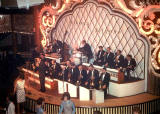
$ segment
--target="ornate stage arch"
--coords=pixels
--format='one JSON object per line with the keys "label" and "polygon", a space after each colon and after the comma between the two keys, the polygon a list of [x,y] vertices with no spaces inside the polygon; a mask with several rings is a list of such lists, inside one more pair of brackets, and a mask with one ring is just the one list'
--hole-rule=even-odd
{"label": "ornate stage arch", "polygon": [[[71,48],[75,46],[76,45],[80,45],[80,42],[84,39],[90,44],[94,53],[98,51],[98,46],[102,45],[105,49],[109,46],[110,46],[113,52],[118,49],[122,50],[122,54],[125,56],[128,54],[130,54],[135,58],[137,62],[137,66],[135,71],[135,75],[140,78],[143,79],[145,78],[147,80],[149,52],[149,45],[145,38],[141,36],[136,25],[132,19],[127,16],[123,13],[113,8],[108,4],[102,4],[92,0],[74,5],[71,9],[63,13],[58,19],[55,28],[52,29],[51,35],[51,39],[48,40],[52,41],[53,39],[57,39],[66,42],[70,47]],[[64,39],[64,35],[67,30],[67,34],[65,38]]]}

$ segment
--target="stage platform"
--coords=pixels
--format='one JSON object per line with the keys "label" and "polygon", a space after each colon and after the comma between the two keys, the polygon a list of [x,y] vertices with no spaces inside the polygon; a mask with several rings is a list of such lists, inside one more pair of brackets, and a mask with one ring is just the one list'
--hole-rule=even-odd
{"label": "stage platform", "polygon": [[[76,109],[76,114],[94,114],[92,113],[96,110],[98,110],[104,114],[132,114],[132,110],[134,106],[139,106],[142,111],[142,114],[149,114],[149,113],[157,111],[159,107],[157,106],[160,105],[160,96],[156,96],[146,93],[142,93],[137,95],[126,97],[120,97],[122,98],[111,96],[109,95],[107,99],[106,98],[104,103],[97,104],[91,100],[92,101],[80,101],[80,100],[75,98],[71,98],[71,100],[75,103]],[[59,108],[60,102],[61,104],[61,99],[62,95],[60,95],[53,89],[46,89],[48,90],[44,93],[43,93],[39,91],[39,87],[34,85],[34,83],[30,83],[32,84],[26,89],[27,91],[26,97],[27,96],[26,108],[34,112],[35,112],[35,110],[36,100],[40,97],[44,97],[45,99],[45,103],[46,103],[44,107],[48,114],[58,114]]]}

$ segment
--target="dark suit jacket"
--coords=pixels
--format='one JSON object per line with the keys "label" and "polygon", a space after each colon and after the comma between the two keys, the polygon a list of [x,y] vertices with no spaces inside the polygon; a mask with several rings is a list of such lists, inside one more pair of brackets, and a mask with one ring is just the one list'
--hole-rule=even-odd
{"label": "dark suit jacket", "polygon": [[84,46],[84,47],[77,49],[80,51],[86,56],[89,58],[87,59],[89,59],[93,58],[93,54],[91,48],[87,42]]}
{"label": "dark suit jacket", "polygon": [[[97,60],[101,60],[103,63],[104,57],[105,50],[104,52],[104,50],[100,51],[99,49],[97,56]],[[100,54],[101,51],[101,56]]]}
{"label": "dark suit jacket", "polygon": [[48,67],[45,65],[45,61],[46,60],[42,59],[39,65],[39,76],[42,77],[46,77],[44,76],[48,75],[49,71]]}
{"label": "dark suit jacket", "polygon": [[61,41],[57,40],[57,43],[52,46],[52,51],[53,53],[57,53],[58,48],[59,49],[62,49],[63,47],[63,43]]}
{"label": "dark suit jacket", "polygon": [[114,61],[115,63],[115,68],[119,68],[124,66],[124,56],[122,55],[119,56],[118,61],[117,63],[116,60],[115,60],[117,56],[116,54]]}
{"label": "dark suit jacket", "polygon": [[[87,74],[86,70],[81,70],[81,75],[84,77],[80,79],[81,83],[81,85],[85,85],[84,84],[87,79]],[[79,79],[80,73],[80,70],[78,68],[75,75],[76,75],[76,83]]]}
{"label": "dark suit jacket", "polygon": [[[98,82],[99,84],[98,80],[99,76],[99,72],[97,70],[93,70],[93,74],[95,78],[93,82],[94,82],[94,88],[98,89]],[[90,70],[87,74],[87,79],[86,80],[88,83],[89,84],[85,87],[89,88],[91,83],[92,70],[91,72]]]}
{"label": "dark suit jacket", "polygon": [[133,67],[129,69],[133,71],[134,70],[136,66],[136,62],[135,59],[132,58],[130,61],[129,65],[128,62],[129,62],[126,58],[124,64],[124,68],[128,68],[126,67],[131,66]]}
{"label": "dark suit jacket", "polygon": [[[97,80],[99,76],[99,72],[97,70],[93,70],[93,74],[96,80]],[[89,80],[90,79],[92,75],[92,71],[89,71],[87,74],[87,80]]]}
{"label": "dark suit jacket", "polygon": [[104,59],[104,64],[107,64],[108,62],[108,67],[110,68],[114,68],[114,55],[111,51],[108,56],[108,52],[105,56]]}
{"label": "dark suit jacket", "polygon": [[59,63],[56,62],[54,67],[54,65],[51,65],[50,71],[51,70],[50,72],[52,72],[52,76],[50,77],[58,78],[58,74],[63,71],[62,70],[62,69]]}
{"label": "dark suit jacket", "polygon": [[[103,74],[101,74],[99,80],[102,80],[102,85],[106,85],[107,87],[109,87],[109,81],[110,81],[110,74],[106,72],[104,75],[105,75],[104,78],[103,78]],[[102,79],[103,78],[103,79]]]}

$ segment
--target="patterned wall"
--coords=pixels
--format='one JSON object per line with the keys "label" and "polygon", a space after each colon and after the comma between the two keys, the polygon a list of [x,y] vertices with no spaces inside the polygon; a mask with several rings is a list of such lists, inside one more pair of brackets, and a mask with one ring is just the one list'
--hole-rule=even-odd
{"label": "patterned wall", "polygon": [[146,70],[145,67],[147,67],[148,55],[148,46],[147,42],[143,38],[138,35],[137,29],[132,22],[132,21],[125,17],[122,13],[111,10],[109,6],[105,5],[101,5],[97,3],[92,1],[89,1],[85,3],[86,4],[75,6],[72,11],[70,11],[61,16],[58,21],[56,27],[52,32],[52,39],[58,39],[62,41],[64,40],[64,35],[67,30],[67,34],[65,40],[66,43],[73,47],[76,45],[80,45],[80,42],[84,39],[90,44],[94,53],[98,51],[98,46],[103,45],[106,49],[109,45],[114,53],[117,49],[118,49],[122,50],[122,54],[125,56],[128,54],[130,54],[135,58],[137,62],[136,75],[141,78],[144,78]]}

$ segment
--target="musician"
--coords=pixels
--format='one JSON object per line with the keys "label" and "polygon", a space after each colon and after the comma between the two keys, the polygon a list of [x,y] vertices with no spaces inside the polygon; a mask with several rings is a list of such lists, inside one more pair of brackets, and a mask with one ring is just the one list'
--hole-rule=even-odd
{"label": "musician", "polygon": [[104,57],[104,55],[105,51],[104,51],[102,46],[99,46],[99,49],[96,60],[94,63],[94,64],[102,66],[100,65],[103,65]]}
{"label": "musician", "polygon": [[46,71],[48,70],[47,66],[47,62],[45,60],[45,56],[42,52],[40,55],[41,61],[39,65],[39,76],[41,89],[40,90],[41,92],[45,92],[46,91],[45,86],[45,77],[47,72]]}
{"label": "musician", "polygon": [[104,92],[104,98],[108,97],[107,96],[107,88],[109,88],[110,74],[106,72],[106,70],[104,67],[101,71],[101,73],[99,77],[99,89],[102,89]]}
{"label": "musician", "polygon": [[115,65],[115,68],[122,68],[124,64],[124,57],[121,53],[121,50],[117,50],[116,54],[115,55],[114,61]]}
{"label": "musician", "polygon": [[32,69],[34,72],[38,72],[39,70],[40,58],[35,58],[34,63],[32,63]]}
{"label": "musician", "polygon": [[52,51],[53,53],[57,53],[61,54],[63,46],[63,43],[60,41],[55,39],[53,40]]}
{"label": "musician", "polygon": [[76,84],[79,85],[84,86],[84,84],[86,80],[87,73],[86,70],[84,70],[81,64],[78,66],[78,68],[76,74]]}
{"label": "musician", "polygon": [[127,77],[130,78],[131,77],[130,72],[130,71],[134,71],[136,66],[136,62],[134,58],[131,58],[133,57],[129,54],[128,54],[125,60],[124,65],[125,70],[127,74]]}
{"label": "musician", "polygon": [[48,47],[47,45],[46,54],[48,54],[52,53],[52,46],[50,44]]}
{"label": "musician", "polygon": [[93,57],[93,55],[90,45],[87,43],[86,42],[84,39],[82,42],[82,47],[77,50],[80,51],[84,54],[84,55],[88,57],[88,63]]}
{"label": "musician", "polygon": [[66,64],[64,71],[64,80],[70,82],[71,80],[71,75],[72,77],[71,72],[72,68],[71,63],[71,61],[67,61]]}
{"label": "musician", "polygon": [[70,80],[72,80],[70,82],[74,84],[76,83],[77,79],[77,75],[78,67],[73,63],[71,63],[71,68],[70,73],[71,71],[71,76]]}
{"label": "musician", "polygon": [[107,49],[107,52],[105,52],[104,59],[104,63],[105,67],[114,68],[114,55],[111,51],[111,48],[109,46]]}
{"label": "musician", "polygon": [[52,60],[51,63],[50,71],[51,75],[50,73],[52,79],[53,78],[59,78],[59,76],[62,71],[62,69],[59,63],[56,62],[56,60]]}
{"label": "musician", "polygon": [[99,72],[95,69],[94,68],[92,64],[88,67],[90,68],[87,70],[87,79],[85,83],[85,86],[88,88],[96,88],[97,90],[98,86],[98,81],[97,81],[99,76]]}

